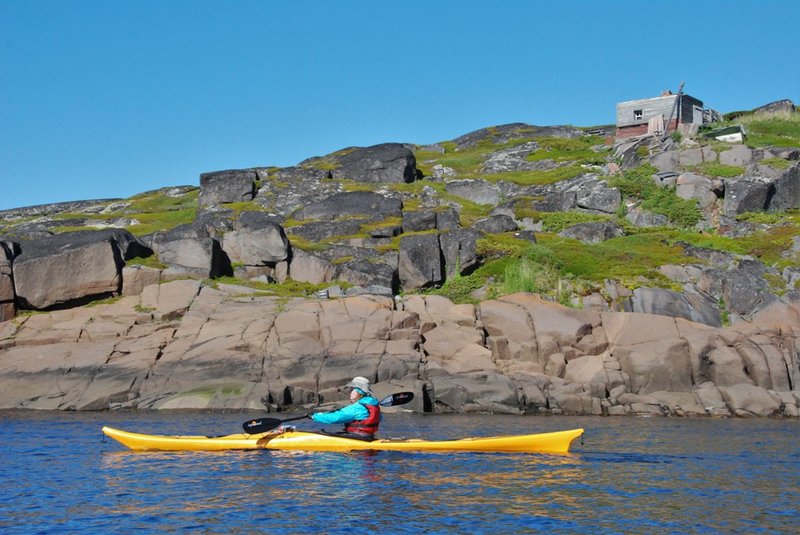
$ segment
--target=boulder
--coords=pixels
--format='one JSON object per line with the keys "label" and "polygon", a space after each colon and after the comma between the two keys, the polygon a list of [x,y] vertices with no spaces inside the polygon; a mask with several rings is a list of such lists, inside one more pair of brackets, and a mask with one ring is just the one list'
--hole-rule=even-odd
{"label": "boulder", "polygon": [[691,167],[699,165],[705,162],[717,162],[717,153],[710,147],[700,147],[686,150],[682,150],[678,152],[678,162],[680,166],[687,167]]}
{"label": "boulder", "polygon": [[387,143],[364,148],[358,148],[336,158],[339,167],[332,172],[333,179],[350,179],[358,182],[375,183],[410,183],[417,179],[416,160],[412,151],[402,144],[394,143]]}
{"label": "boulder", "polygon": [[478,265],[477,240],[480,236],[480,233],[472,229],[458,229],[439,234],[439,243],[444,263],[444,268],[447,280],[457,275],[466,275],[472,272]]}
{"label": "boulder", "polygon": [[[526,308],[527,300],[519,301],[505,297],[500,300],[492,300],[482,301],[479,306],[481,320],[489,338],[487,344],[492,350],[494,358],[503,369],[539,373],[544,372],[545,358],[541,357],[539,343],[533,326],[533,322]],[[557,352],[551,351],[548,356]]]}
{"label": "boulder", "polygon": [[426,210],[412,211],[408,211],[404,210],[402,213],[402,228],[403,232],[417,232],[430,230],[434,230],[436,227],[437,216],[435,212]]}
{"label": "boulder", "polygon": [[287,259],[289,252],[289,243],[282,227],[272,218],[267,214],[262,212],[245,212],[240,215],[234,230],[226,233],[222,241],[222,247],[232,263],[239,263],[251,266],[270,265]]}
{"label": "boulder", "polygon": [[607,222],[594,222],[580,223],[567,228],[559,233],[560,236],[576,239],[584,243],[597,243],[624,235],[622,228],[615,223],[609,221]]}
{"label": "boulder", "polygon": [[372,287],[379,295],[392,295],[398,289],[397,270],[397,261],[390,257],[378,259],[374,257],[374,253],[368,250],[361,250],[363,254],[343,262],[334,262],[333,279],[349,283],[361,287]]}
{"label": "boulder", "polygon": [[665,152],[660,152],[650,157],[649,162],[660,172],[672,173],[677,171],[679,167],[678,154],[676,151],[663,151]]}
{"label": "boulder", "polygon": [[543,212],[555,212],[568,211],[576,207],[577,199],[577,193],[574,191],[556,191],[550,190],[544,194],[543,199],[537,200],[532,203],[535,210]]}
{"label": "boulder", "polygon": [[198,206],[211,206],[226,203],[249,201],[255,197],[256,191],[255,185],[258,177],[256,171],[251,169],[231,170],[204,173],[200,175],[200,193],[198,199]]}
{"label": "boulder", "polygon": [[636,227],[648,227],[669,226],[669,218],[664,215],[642,210],[638,207],[628,210],[625,217],[630,223]]}
{"label": "boulder", "polygon": [[794,166],[783,173],[778,179],[773,182],[773,186],[774,192],[768,200],[767,208],[769,212],[792,210],[800,208],[800,164],[795,164]]}
{"label": "boulder", "polygon": [[620,191],[616,188],[609,187],[607,182],[591,175],[588,175],[581,180],[576,195],[576,207],[596,213],[614,214],[620,206],[622,199]]}
{"label": "boulder", "polygon": [[300,249],[294,249],[289,269],[289,277],[293,280],[315,284],[321,284],[333,280],[334,265],[325,258],[312,252],[307,252]]}
{"label": "boulder", "polygon": [[724,151],[719,154],[719,162],[724,165],[737,166],[743,167],[749,165],[753,159],[753,150],[744,145],[732,145],[729,149]]}
{"label": "boulder", "polygon": [[[483,336],[473,327],[465,327],[453,324],[445,324],[436,327],[423,335],[423,348],[429,359],[439,359],[439,365],[451,373],[460,373],[495,370],[495,366],[491,358],[491,352],[483,346]],[[433,364],[429,362],[429,369]]]}
{"label": "boulder", "polygon": [[537,338],[547,335],[551,337],[561,346],[571,345],[579,339],[591,333],[593,325],[597,325],[601,323],[599,315],[593,312],[568,308],[542,299],[535,294],[523,293],[516,293],[498,298],[503,302],[514,303],[526,311],[533,330]]}
{"label": "boulder", "polygon": [[453,208],[442,210],[436,212],[436,228],[441,234],[449,231],[460,229],[460,217],[458,212]]}
{"label": "boulder", "polygon": [[48,238],[21,243],[19,255],[13,260],[14,284],[18,303],[24,308],[43,309],[56,305],[82,301],[120,293],[122,285],[121,270],[125,260],[149,250],[128,232],[120,229],[95,230],[60,234]]}
{"label": "boulder", "polygon": [[677,178],[676,195],[684,199],[697,199],[701,208],[705,208],[711,205],[717,201],[717,197],[714,191],[714,185],[711,179],[703,176],[690,173],[684,173]]}
{"label": "boulder", "polygon": [[719,390],[728,407],[737,415],[742,416],[771,416],[779,413],[781,407],[780,398],[771,394],[765,389],[761,387],[749,384],[738,384],[729,386],[720,386]]}
{"label": "boulder", "polygon": [[174,275],[179,275],[203,278],[214,278],[232,273],[230,261],[224,252],[218,240],[211,237],[207,227],[201,224],[184,224],[162,233],[157,233],[149,237],[149,241],[160,261],[168,266],[168,270]]}
{"label": "boulder", "polygon": [[409,290],[426,287],[440,283],[444,281],[443,260],[438,236],[433,234],[415,235],[401,237],[399,247],[399,254],[398,271],[400,283],[404,290]]}
{"label": "boulder", "polygon": [[446,187],[447,193],[468,200],[477,204],[496,206],[500,201],[502,197],[500,190],[497,185],[487,181],[478,179],[467,179],[463,180],[454,180],[446,183]]}
{"label": "boulder", "polygon": [[723,214],[729,217],[734,217],[739,214],[747,212],[755,212],[762,211],[766,208],[768,199],[774,188],[770,182],[758,178],[750,177],[730,180],[727,180],[725,184],[725,194],[723,206]]}
{"label": "boulder", "polygon": [[513,218],[506,215],[501,215],[492,215],[487,218],[481,219],[477,221],[473,224],[473,228],[485,233],[492,234],[514,231],[518,228],[516,223]]}

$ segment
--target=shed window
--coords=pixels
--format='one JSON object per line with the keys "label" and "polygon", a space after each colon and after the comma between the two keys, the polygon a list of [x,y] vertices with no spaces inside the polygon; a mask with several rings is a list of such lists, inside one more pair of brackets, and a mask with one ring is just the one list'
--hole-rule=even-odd
{"label": "shed window", "polygon": [[643,110],[639,109],[641,110],[634,110],[633,115],[634,113],[634,120],[642,120],[643,114]]}

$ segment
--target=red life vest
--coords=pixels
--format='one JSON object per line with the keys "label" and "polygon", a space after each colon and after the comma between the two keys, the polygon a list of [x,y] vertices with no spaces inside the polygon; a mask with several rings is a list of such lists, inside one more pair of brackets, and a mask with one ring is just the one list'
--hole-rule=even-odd
{"label": "red life vest", "polygon": [[353,421],[345,425],[345,432],[349,433],[353,433],[361,435],[372,436],[377,433],[380,421],[380,405],[370,405],[361,403],[368,410],[369,414],[366,419]]}

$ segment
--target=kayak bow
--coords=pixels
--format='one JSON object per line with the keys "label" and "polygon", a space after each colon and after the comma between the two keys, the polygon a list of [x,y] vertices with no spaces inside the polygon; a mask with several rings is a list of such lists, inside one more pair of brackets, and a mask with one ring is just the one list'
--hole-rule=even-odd
{"label": "kayak bow", "polygon": [[583,434],[584,429],[578,429],[536,434],[465,438],[454,440],[431,441],[419,439],[379,439],[372,441],[365,441],[316,433],[284,429],[252,435],[242,433],[217,437],[195,436],[164,436],[133,433],[103,426],[103,433],[133,450],[186,451],[210,451],[258,449],[344,452],[360,450],[460,452],[568,453],[571,443]]}

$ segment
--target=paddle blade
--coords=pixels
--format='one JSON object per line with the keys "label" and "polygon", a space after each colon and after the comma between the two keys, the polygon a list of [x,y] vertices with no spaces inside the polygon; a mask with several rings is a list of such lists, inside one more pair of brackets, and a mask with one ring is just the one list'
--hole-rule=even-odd
{"label": "paddle blade", "polygon": [[399,392],[386,397],[379,402],[380,406],[396,406],[405,404],[413,400],[414,396],[413,392]]}
{"label": "paddle blade", "polygon": [[259,434],[273,429],[279,426],[282,422],[282,420],[274,418],[261,418],[252,420],[243,423],[243,430],[249,434]]}

